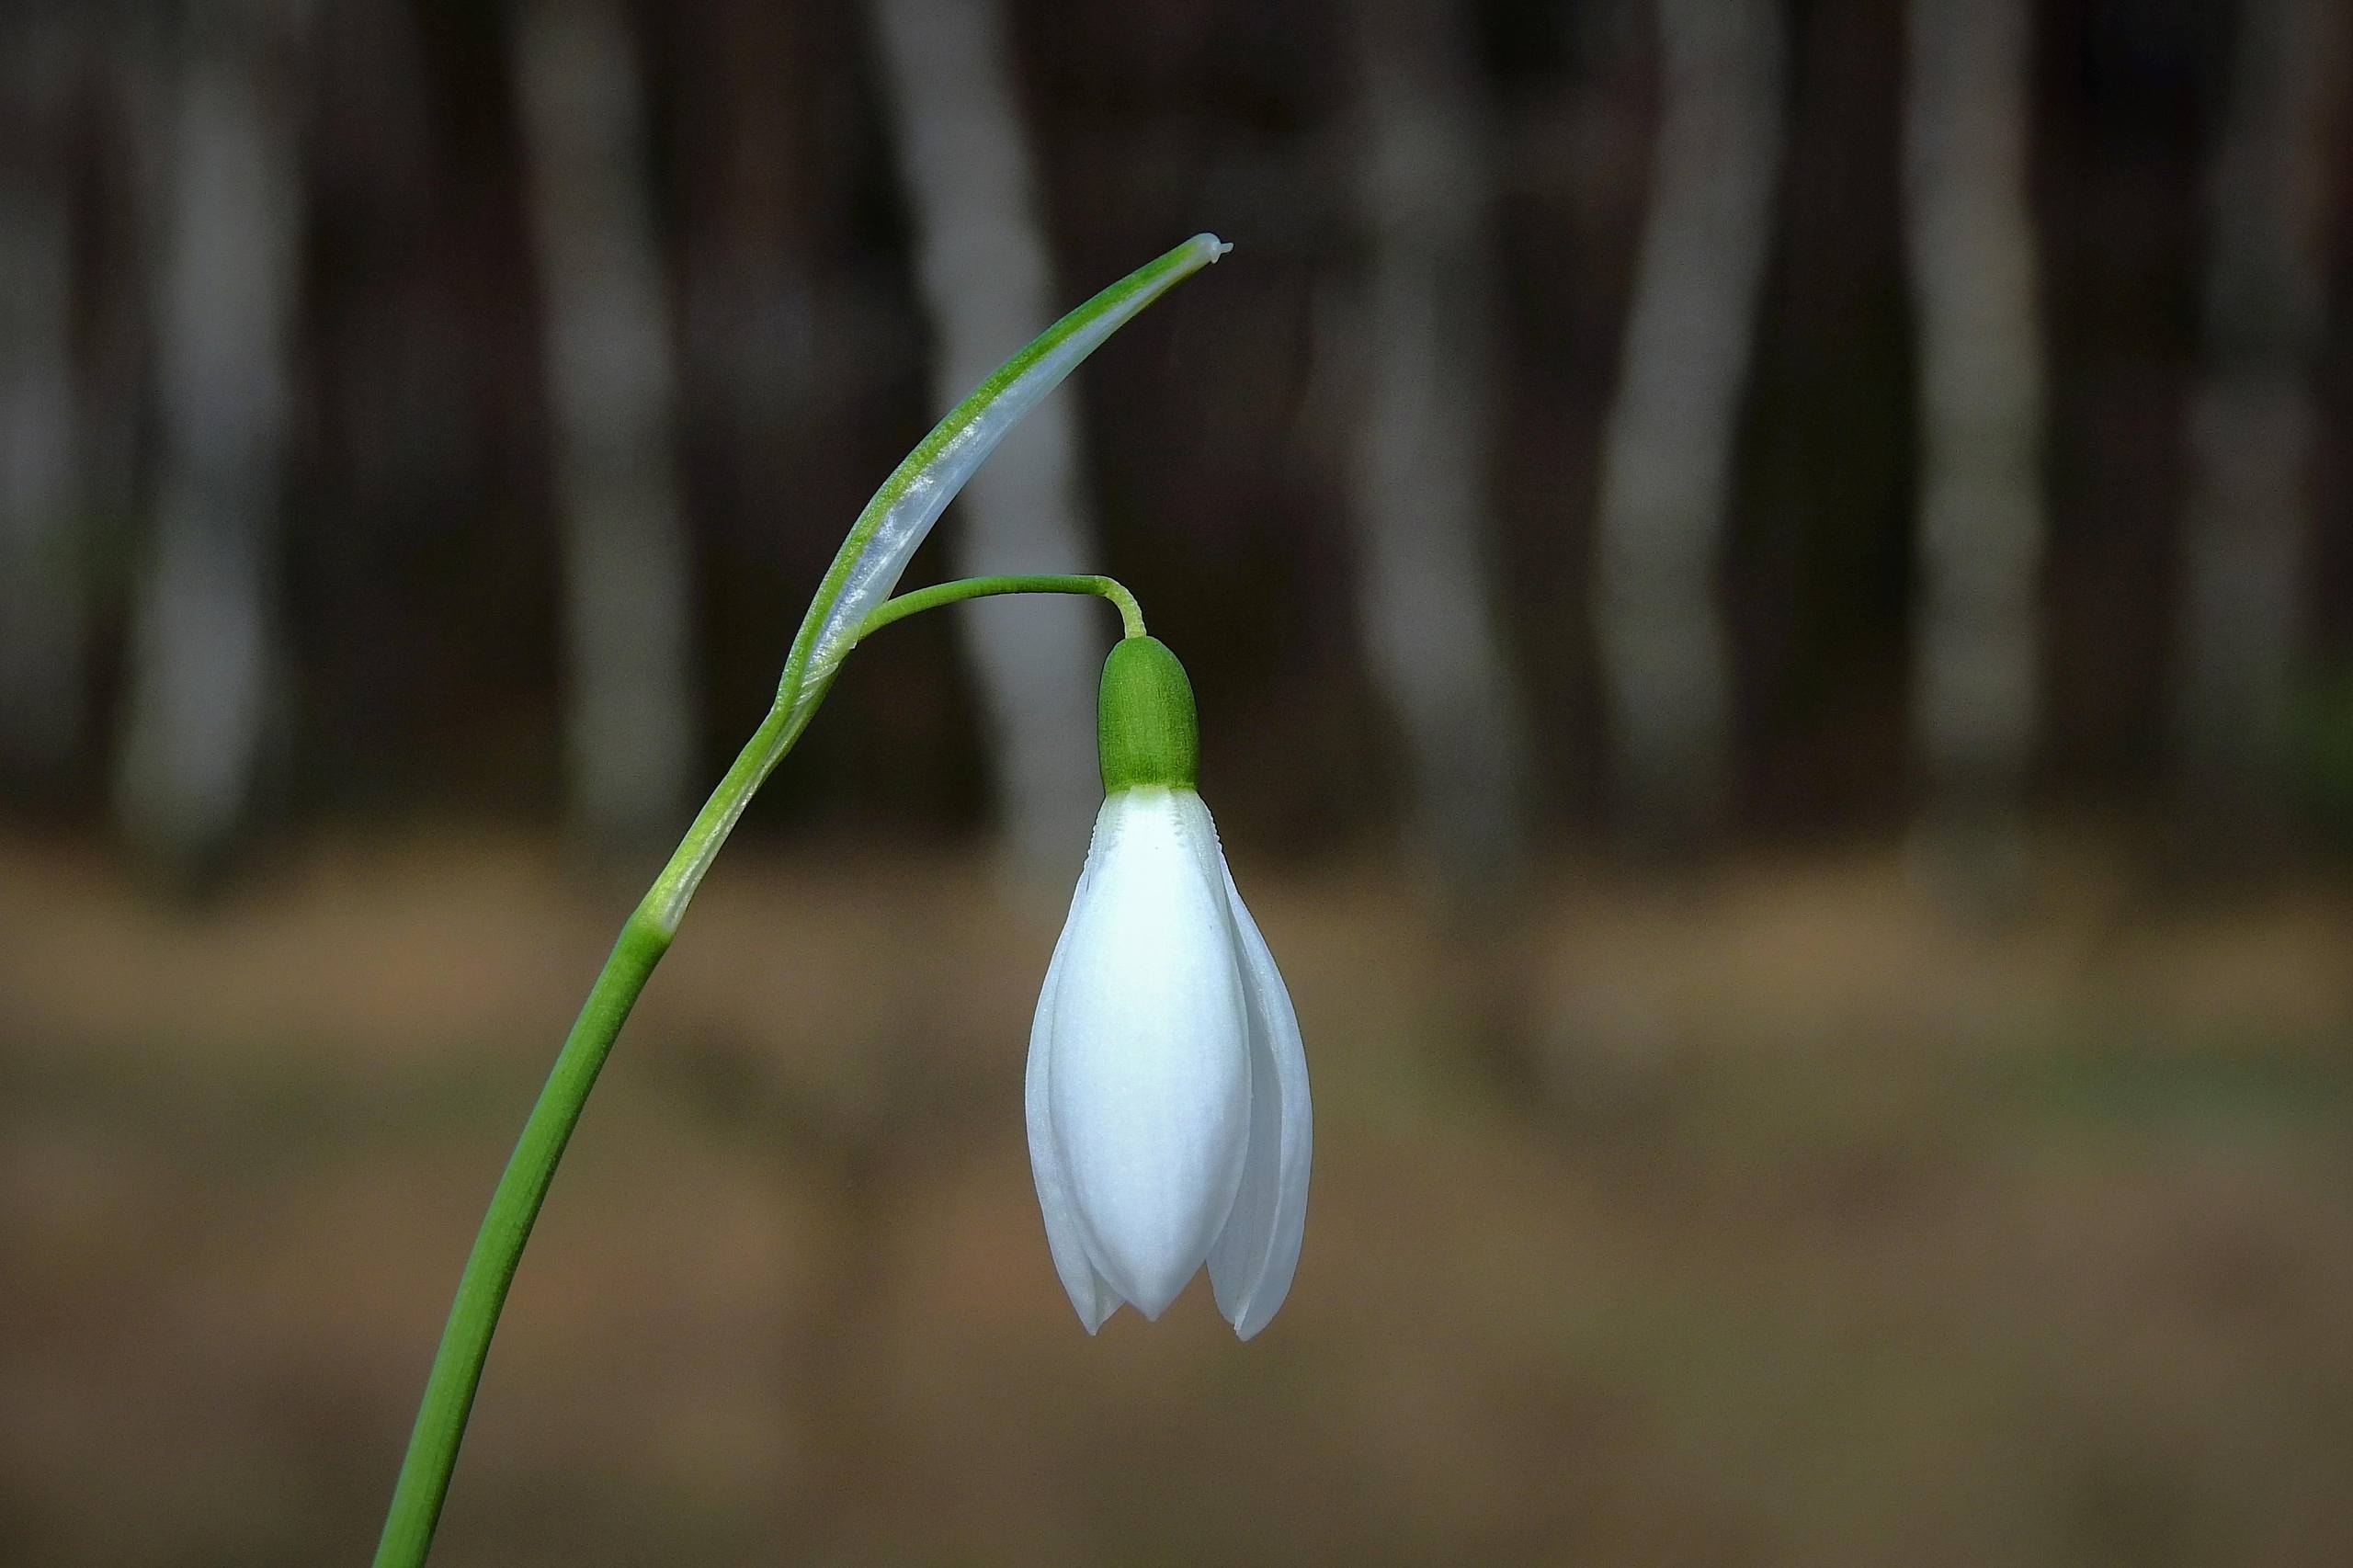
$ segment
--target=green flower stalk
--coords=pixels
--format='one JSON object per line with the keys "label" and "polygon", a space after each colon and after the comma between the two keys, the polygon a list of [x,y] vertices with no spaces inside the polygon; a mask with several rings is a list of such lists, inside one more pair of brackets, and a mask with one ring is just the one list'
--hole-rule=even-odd
{"label": "green flower stalk", "polygon": [[464,1269],[430,1373],[375,1559],[376,1568],[415,1568],[429,1551],[497,1319],[558,1163],[621,1026],[673,938],[698,886],[756,790],[805,730],[847,655],[862,638],[910,614],[970,598],[1013,593],[1088,594],[1108,599],[1120,609],[1127,637],[1143,636],[1142,613],[1124,587],[1102,576],[1002,576],[963,580],[891,597],[905,564],[950,500],[1012,426],[1111,334],[1179,281],[1216,260],[1229,247],[1211,234],[1190,239],[1090,299],[1032,341],[940,421],[883,484],[858,517],[825,574],[793,641],[773,704],[623,927],[560,1051],[494,1191]]}

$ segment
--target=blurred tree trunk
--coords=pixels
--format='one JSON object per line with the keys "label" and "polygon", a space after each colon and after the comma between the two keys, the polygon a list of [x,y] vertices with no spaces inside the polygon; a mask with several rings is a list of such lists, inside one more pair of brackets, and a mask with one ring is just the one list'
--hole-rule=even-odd
{"label": "blurred tree trunk", "polygon": [[[721,537],[722,548],[781,564],[774,517],[808,480],[808,451],[829,419],[826,403],[867,392],[861,378],[842,375],[844,354],[822,351],[814,273],[829,225],[847,221],[822,193],[829,177],[810,124],[829,72],[824,17],[763,0],[710,0],[676,14],[682,44],[673,68],[699,87],[675,99],[676,164],[681,176],[679,262],[686,308],[682,351],[689,472],[716,499],[709,521],[731,526],[735,538]],[[779,646],[793,631],[787,613],[771,632]],[[818,539],[805,541],[827,556],[837,540]],[[870,365],[864,378],[888,372]]]}
{"label": "blurred tree trunk", "polygon": [[70,765],[82,737],[86,601],[78,550],[77,397],[69,328],[74,275],[69,163],[62,120],[84,63],[77,36],[68,26],[22,19],[0,28],[0,778],[52,784]]}
{"label": "blurred tree trunk", "polygon": [[2333,168],[2345,24],[2337,0],[2246,0],[2237,7],[2237,37],[2222,137],[2206,182],[2205,370],[2192,404],[2182,664],[2174,716],[2187,824],[2208,848],[2249,847],[2281,825],[2296,653],[2304,618],[2299,589],[2312,517],[2309,492],[2314,436],[2313,374],[2325,328],[2326,274],[2322,232]]}
{"label": "blurred tree trunk", "polygon": [[1419,0],[1397,0],[1365,12],[1360,23],[1364,153],[1358,174],[1359,212],[1370,235],[1368,292],[1362,317],[1353,324],[1365,392],[1349,472],[1360,537],[1358,609],[1373,676],[1399,719],[1408,754],[1414,831],[1447,881],[1464,888],[1512,869],[1524,844],[1524,737],[1483,559],[1493,524],[1484,494],[1495,361],[1492,344],[1491,176],[1485,112],[1449,11]]}
{"label": "blurred tree trunk", "polygon": [[159,209],[152,290],[161,450],[152,528],[131,596],[127,693],[114,801],[126,837],[158,864],[183,873],[221,854],[252,801],[272,705],[285,695],[274,595],[303,198],[297,123],[286,102],[298,11],[256,0],[191,8],[178,30],[153,123],[135,133],[158,140],[150,192]]}
{"label": "blurred tree trunk", "polygon": [[1732,725],[1730,655],[1716,595],[1743,392],[1748,376],[1785,135],[1784,24],[1772,0],[1656,0],[1664,108],[1617,397],[1606,435],[1597,543],[1597,631],[1608,699],[1615,793],[1643,835],[1665,842],[1704,835],[1722,825],[1728,803]]}
{"label": "blurred tree trunk", "polygon": [[[898,161],[915,233],[917,284],[935,332],[935,406],[945,412],[1054,317],[1051,263],[1035,194],[1034,156],[1020,118],[997,0],[871,0],[873,31],[894,120]],[[1018,863],[1031,872],[1065,871],[1099,798],[1095,775],[1092,699],[1103,645],[1111,634],[1100,606],[1054,597],[977,603],[957,611],[976,671],[995,790]],[[952,575],[1090,570],[1096,557],[1080,493],[1078,403],[1069,391],[1038,407],[973,478],[947,536]]]}
{"label": "blurred tree trunk", "polygon": [[1913,722],[1929,794],[1923,845],[1932,872],[1971,901],[2014,897],[2024,875],[2023,794],[2037,724],[2038,608],[2044,532],[2041,480],[2045,385],[2035,250],[2026,180],[2029,32],[2026,0],[1911,0],[1904,139],[1908,254],[1918,334],[1922,457]]}
{"label": "blurred tree trunk", "polygon": [[516,7],[515,57],[529,207],[539,263],[553,441],[554,489],[563,538],[566,778],[570,811],[580,828],[608,844],[659,839],[676,831],[693,780],[700,719],[692,669],[691,541],[679,514],[674,438],[674,360],[667,297],[648,185],[648,146],[635,51],[619,0],[525,0]]}

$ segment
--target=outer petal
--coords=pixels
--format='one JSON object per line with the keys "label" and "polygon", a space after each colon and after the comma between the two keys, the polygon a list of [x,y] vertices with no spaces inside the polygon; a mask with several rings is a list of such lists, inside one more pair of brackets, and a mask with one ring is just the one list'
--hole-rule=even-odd
{"label": "outer petal", "polygon": [[1268,949],[1238,892],[1228,870],[1222,878],[1243,959],[1250,1028],[1251,1116],[1248,1156],[1231,1214],[1207,1260],[1218,1306],[1245,1341],[1265,1327],[1287,1297],[1301,1251],[1312,1153],[1312,1111],[1302,1040],[1294,1008]]}
{"label": "outer petal", "polygon": [[1212,824],[1192,791],[1140,787],[1113,794],[1098,815],[1092,866],[1071,912],[1047,1023],[1046,1117],[1089,1261],[1117,1294],[1155,1318],[1200,1266],[1233,1205],[1247,1146],[1250,1085],[1247,1012]]}
{"label": "outer petal", "polygon": [[[1067,920],[1046,974],[1033,1026],[1025,1079],[1026,1120],[1035,1182],[1054,1267],[1086,1330],[1093,1335],[1122,1301],[1091,1264],[1051,1123],[1049,1108],[1052,1017],[1060,976],[1070,942],[1071,925]],[[1097,866],[1102,835],[1097,832],[1073,900],[1073,915],[1086,897]]]}

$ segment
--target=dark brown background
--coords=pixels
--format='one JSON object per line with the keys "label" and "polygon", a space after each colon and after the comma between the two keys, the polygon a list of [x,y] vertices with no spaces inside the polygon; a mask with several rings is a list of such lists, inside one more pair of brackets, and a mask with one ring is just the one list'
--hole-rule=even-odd
{"label": "dark brown background", "polygon": [[[1313,381],[1316,311],[1362,283],[1347,6],[1180,1],[1009,8],[1059,300],[1073,301],[1199,228],[1239,247],[1115,340],[1061,396],[1081,398],[1103,559],[1188,660],[1202,700],[1206,790],[1308,1038],[1319,1126],[1306,1254],[1290,1303],[1261,1340],[1237,1347],[1198,1286],[1155,1327],[1124,1313],[1089,1341],[1053,1281],[1029,1187],[1017,1106],[1029,1012],[1066,893],[1005,875],[971,685],[949,615],[893,630],[856,661],[722,863],[656,978],[578,1138],[524,1267],[483,1389],[436,1562],[2325,1563],[2353,1556],[2353,531],[2337,457],[2349,386],[2345,248],[2333,221],[2310,551],[2299,585],[2312,715],[2280,786],[2287,828],[2245,853],[2182,850],[2165,722],[2176,645],[2186,403],[2199,366],[2200,183],[2234,38],[2228,6],[2044,0],[2036,8],[2030,168],[2051,386],[2032,879],[2000,911],[1952,907],[1914,874],[1905,711],[1914,610],[1915,361],[1899,234],[1900,6],[1802,0],[1787,14],[1791,124],[1722,587],[1737,653],[1734,820],[1718,839],[1661,861],[1607,806],[1589,532],[1655,125],[1655,54],[1643,6],[1471,6],[1457,13],[1496,181],[1490,578],[1516,691],[1532,720],[1526,876],[1508,891],[1441,889],[1407,839],[1404,742],[1367,670],[1345,466],[1353,460]],[[456,1268],[543,1067],[650,862],[566,833],[561,819],[556,533],[533,278],[502,6],[316,4],[276,66],[308,200],[278,597],[293,674],[263,793],[233,843],[193,873],[127,852],[108,816],[111,722],[149,481],[152,391],[128,301],[138,150],[106,91],[110,39],[141,7],[91,7],[63,75],[7,110],[19,155],[71,171],[76,356],[119,403],[126,469],[79,526],[92,718],[69,755],[0,797],[0,1556],[13,1562],[297,1563],[358,1561],[373,1539]],[[757,716],[808,593],[857,507],[937,414],[889,126],[856,6],[716,1],[631,8],[668,273],[712,778]],[[724,266],[759,280],[747,297],[700,290]]]}

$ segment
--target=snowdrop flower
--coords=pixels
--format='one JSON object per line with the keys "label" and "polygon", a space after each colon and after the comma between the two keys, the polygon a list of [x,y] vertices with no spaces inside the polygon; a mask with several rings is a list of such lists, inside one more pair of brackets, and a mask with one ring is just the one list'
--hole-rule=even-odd
{"label": "snowdrop flower", "polygon": [[1311,1112],[1301,1031],[1282,979],[1227,869],[1210,813],[1195,791],[1198,722],[1183,667],[1157,639],[1132,636],[1115,647],[1105,666],[1098,708],[1104,801],[1066,923],[1048,970],[1033,1025],[1027,1074],[1027,1122],[1035,1178],[1054,1267],[1090,1335],[1125,1301],[1154,1320],[1206,1261],[1220,1310],[1245,1340],[1265,1327],[1287,1295],[1301,1249],[1311,1153]]}

